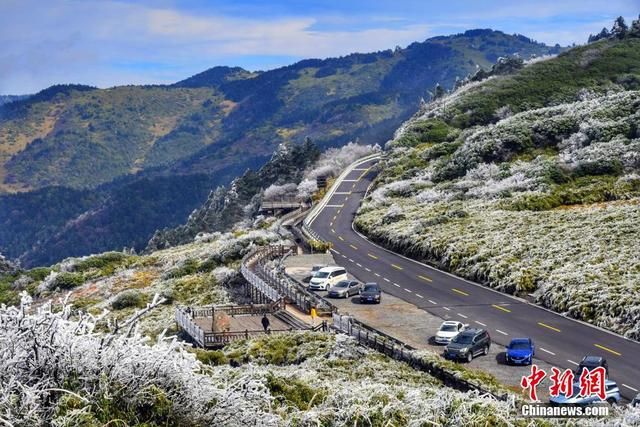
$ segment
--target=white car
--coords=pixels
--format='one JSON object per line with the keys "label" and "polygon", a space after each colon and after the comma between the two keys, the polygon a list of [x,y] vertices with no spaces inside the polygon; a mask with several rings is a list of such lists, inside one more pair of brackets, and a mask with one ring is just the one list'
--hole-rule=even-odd
{"label": "white car", "polygon": [[343,267],[334,266],[330,267],[325,267],[319,270],[311,279],[309,283],[309,289],[314,290],[327,290],[334,285],[343,280],[347,280],[348,279],[346,271]]}
{"label": "white car", "polygon": [[435,336],[435,343],[440,344],[447,344],[456,336],[466,328],[466,325],[460,322],[456,321],[444,321],[441,325]]}

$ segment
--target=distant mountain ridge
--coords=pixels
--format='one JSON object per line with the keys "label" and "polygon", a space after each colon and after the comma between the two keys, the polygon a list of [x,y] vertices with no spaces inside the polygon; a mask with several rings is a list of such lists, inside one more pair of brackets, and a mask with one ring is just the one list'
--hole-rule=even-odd
{"label": "distant mountain ridge", "polygon": [[[179,177],[187,183],[190,176],[206,176],[211,189],[226,183],[249,167],[256,169],[267,161],[276,147],[285,142],[300,143],[308,136],[321,148],[341,145],[357,139],[370,143],[382,143],[389,139],[399,124],[411,116],[437,83],[450,89],[457,79],[490,67],[498,57],[518,54],[524,58],[557,53],[561,48],[546,46],[519,35],[515,36],[492,30],[473,30],[465,33],[413,43],[405,48],[333,58],[304,60],[288,66],[262,72],[249,72],[238,67],[215,67],[169,86],[128,86],[100,89],[79,85],[55,86],[0,111],[0,193],[22,192],[19,199],[26,203],[33,190],[47,191],[56,186],[79,190],[86,194],[101,193],[101,197],[90,196],[98,203],[86,211],[80,201],[76,209],[68,205],[51,214],[58,224],[74,223],[73,228],[50,230],[31,218],[0,211],[0,251],[27,264],[55,261],[61,257],[118,248],[147,240],[153,232],[133,230],[128,240],[120,233],[109,233],[110,228],[123,226],[116,212],[134,212],[137,202],[162,212],[167,206],[155,205],[145,192],[153,192],[155,180]],[[185,211],[195,209],[206,196],[198,190],[188,195],[182,187],[179,194],[165,192],[161,198],[182,200]],[[100,212],[111,221],[98,221],[90,228],[82,228],[76,218],[78,212]],[[156,217],[155,228],[172,227],[182,222],[173,213]],[[16,196],[8,194],[0,198],[0,206],[15,203]],[[70,241],[77,241],[80,234],[87,243],[81,250]],[[27,236],[39,236],[35,241],[17,230],[31,229]],[[101,238],[90,238],[99,228]],[[57,235],[54,252],[52,237]]]}
{"label": "distant mountain ridge", "polygon": [[0,106],[2,106],[9,103],[17,101],[22,100],[29,97],[31,95],[0,95]]}

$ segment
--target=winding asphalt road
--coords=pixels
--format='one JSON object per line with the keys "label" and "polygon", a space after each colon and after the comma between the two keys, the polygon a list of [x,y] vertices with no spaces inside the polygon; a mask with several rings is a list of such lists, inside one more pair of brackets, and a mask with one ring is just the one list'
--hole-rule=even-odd
{"label": "winding asphalt road", "polygon": [[375,174],[371,169],[377,160],[369,160],[357,166],[338,183],[333,194],[324,207],[312,221],[309,226],[325,240],[333,243],[333,250],[335,259],[362,282],[378,282],[385,292],[407,301],[432,314],[445,319],[459,320],[472,326],[487,329],[495,343],[506,345],[513,337],[531,337],[536,345],[536,357],[561,368],[574,368],[584,355],[598,355],[606,357],[609,363],[610,377],[618,383],[623,397],[630,400],[640,391],[640,343],[636,342],[587,324],[567,318],[517,298],[492,290],[488,287],[465,280],[401,256],[377,246],[352,229],[352,223],[356,212]]}

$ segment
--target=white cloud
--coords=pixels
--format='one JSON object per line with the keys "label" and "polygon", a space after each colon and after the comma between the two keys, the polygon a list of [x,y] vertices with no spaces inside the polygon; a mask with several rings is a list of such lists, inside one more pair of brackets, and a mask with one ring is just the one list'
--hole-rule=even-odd
{"label": "white cloud", "polygon": [[[170,9],[108,1],[58,2],[43,3],[32,0],[21,2],[8,0],[4,13],[0,15],[0,40],[6,41],[0,54],[0,93],[32,91],[55,82],[78,82],[102,85],[104,80],[117,72],[117,64],[155,62],[174,69],[174,73],[183,72],[195,63],[197,67],[232,63],[234,58],[246,56],[326,57],[384,49],[426,38],[430,30],[424,25],[408,25],[390,30],[379,23],[380,28],[371,28],[358,31],[320,31],[312,29],[318,19],[307,17],[244,19],[218,15],[198,16]],[[122,73],[133,78],[132,83],[172,81],[167,79],[149,80],[149,70],[127,70]],[[172,75],[173,80],[189,76],[188,74]],[[195,68],[190,73],[201,72],[204,68]],[[119,78],[111,84],[122,83]]]}

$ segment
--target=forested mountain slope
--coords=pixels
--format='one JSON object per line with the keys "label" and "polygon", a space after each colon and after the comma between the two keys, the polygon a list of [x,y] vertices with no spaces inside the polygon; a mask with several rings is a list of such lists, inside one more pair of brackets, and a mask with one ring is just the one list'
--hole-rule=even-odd
{"label": "forested mountain slope", "polygon": [[[292,65],[264,72],[249,72],[239,68],[217,67],[170,86],[127,86],[105,89],[77,85],[55,86],[23,100],[0,107],[0,191],[10,192],[0,198],[0,205],[31,205],[46,192],[81,190],[84,196],[48,212],[56,228],[10,211],[0,211],[0,250],[12,258],[20,258],[27,263],[55,260],[67,255],[132,246],[140,247],[152,234],[148,227],[127,227],[120,213],[134,211],[137,205],[150,206],[157,212],[153,226],[159,228],[173,226],[182,221],[167,203],[156,203],[153,194],[156,180],[177,179],[184,182],[208,180],[209,188],[215,188],[241,174],[249,167],[255,169],[264,163],[279,144],[286,142],[300,143],[308,136],[320,147],[338,146],[358,138],[369,143],[386,141],[399,124],[415,112],[421,98],[428,98],[437,82],[446,88],[453,86],[456,79],[490,66],[500,56],[519,54],[525,58],[557,52],[559,47],[548,47],[521,36],[514,36],[491,30],[474,30],[458,35],[434,38],[399,49],[335,58],[305,60]],[[191,193],[187,186],[166,186],[162,198],[182,200],[181,218],[203,201],[205,195],[197,184]],[[95,217],[92,227],[101,229],[102,237],[87,239],[86,245],[75,245],[86,232],[81,219],[91,212],[104,212]],[[118,231],[127,228],[131,238]],[[10,193],[16,191],[24,193],[18,198]],[[88,207],[84,201],[89,199],[96,201]]]}

